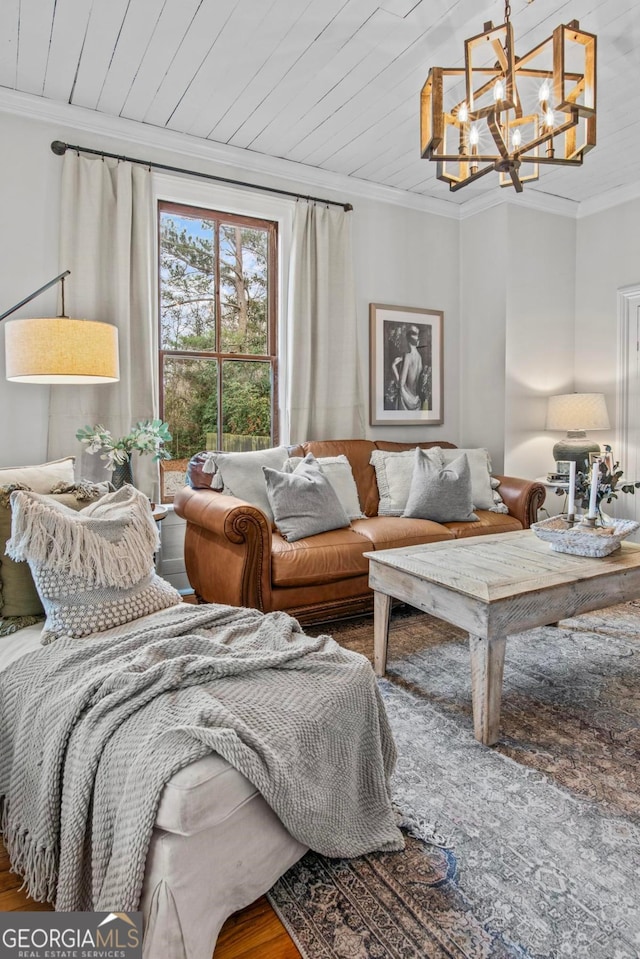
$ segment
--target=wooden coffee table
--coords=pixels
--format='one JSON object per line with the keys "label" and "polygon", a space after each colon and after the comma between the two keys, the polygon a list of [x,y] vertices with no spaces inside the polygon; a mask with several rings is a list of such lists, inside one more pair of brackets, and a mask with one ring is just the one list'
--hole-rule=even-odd
{"label": "wooden coffee table", "polygon": [[377,676],[383,676],[386,668],[389,623],[392,598],[398,599],[469,632],[474,730],[476,739],[489,746],[498,740],[506,636],[538,626],[557,623],[561,619],[640,597],[640,546],[627,543],[608,557],[594,559],[555,552],[527,530],[365,553],[370,562],[369,584],[374,591],[374,666]]}

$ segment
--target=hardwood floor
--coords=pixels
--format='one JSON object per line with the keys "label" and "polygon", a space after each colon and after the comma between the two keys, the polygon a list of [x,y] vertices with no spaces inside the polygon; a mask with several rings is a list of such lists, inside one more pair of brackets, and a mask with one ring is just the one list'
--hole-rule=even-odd
{"label": "hardwood floor", "polygon": [[[300,954],[265,897],[262,897],[250,906],[230,917],[222,928],[214,954],[214,959],[300,959]],[[0,841],[0,911],[51,911],[49,904],[33,902],[25,893],[20,891],[21,879],[9,871],[9,861],[4,847]]]}

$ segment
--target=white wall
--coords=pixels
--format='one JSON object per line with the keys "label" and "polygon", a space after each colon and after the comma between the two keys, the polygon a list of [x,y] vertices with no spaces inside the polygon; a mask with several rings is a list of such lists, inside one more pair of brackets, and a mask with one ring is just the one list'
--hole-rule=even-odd
{"label": "white wall", "polygon": [[605,392],[612,428],[611,434],[599,433],[593,438],[602,443],[614,441],[617,349],[617,289],[640,282],[640,198],[577,220],[577,261],[575,278],[576,390]]}
{"label": "white wall", "polygon": [[459,222],[453,219],[382,203],[359,199],[355,205],[353,225],[354,255],[362,374],[368,411],[369,383],[369,303],[411,307],[419,307],[444,311],[444,422],[442,426],[368,426],[369,438],[402,441],[446,440],[459,445],[460,397],[460,375],[459,352],[460,333],[459,304]]}
{"label": "white wall", "polygon": [[485,447],[490,451],[494,472],[502,473],[504,461],[505,361],[506,301],[505,265],[507,260],[507,205],[497,206],[461,221],[460,228],[461,240],[460,251],[461,327],[460,360],[461,368],[461,445],[465,447]]}
{"label": "white wall", "polygon": [[505,364],[505,474],[533,478],[544,474],[553,467],[552,447],[561,435],[545,432],[547,396],[574,391],[574,312],[576,237],[576,221],[566,217],[513,206],[508,207],[508,246],[506,264],[507,282]]}
{"label": "white wall", "polygon": [[[266,175],[253,176],[232,167],[152,146],[146,147],[141,140],[145,129],[136,124],[137,142],[94,133],[73,126],[1,113],[0,118],[4,141],[12,146],[0,154],[0,194],[5,223],[0,231],[1,308],[8,308],[61,271],[58,259],[58,224],[61,160],[50,151],[50,141],[57,139],[229,177],[276,185],[309,194],[308,185],[285,182]],[[459,375],[457,345],[459,338],[457,253],[458,249],[458,221],[376,201],[355,198],[352,214],[357,302],[363,385],[368,398],[368,302],[384,302],[406,306],[422,306],[445,310],[445,426],[427,428],[427,435],[457,442],[459,415]],[[11,384],[0,375],[0,465],[42,462],[46,456],[48,388]],[[15,315],[53,314],[56,309],[56,292],[50,291]],[[424,429],[415,427],[371,429],[371,435],[400,439],[424,438]],[[313,191],[348,202],[354,198],[325,189]],[[0,369],[4,369],[4,337],[0,336]]]}

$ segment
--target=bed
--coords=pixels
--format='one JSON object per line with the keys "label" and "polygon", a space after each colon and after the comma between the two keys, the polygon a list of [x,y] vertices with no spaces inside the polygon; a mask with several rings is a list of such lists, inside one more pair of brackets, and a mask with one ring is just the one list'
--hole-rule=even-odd
{"label": "bed", "polygon": [[[145,496],[129,485],[97,498],[79,511],[47,494],[15,487],[8,494],[12,531],[5,550],[17,576],[29,572],[46,616],[45,623],[0,637],[0,812],[3,836],[13,865],[33,897],[51,902],[61,911],[143,911],[145,959],[210,959],[224,919],[262,894],[310,847],[328,856],[356,856],[378,849],[400,849],[404,845],[390,801],[389,778],[395,759],[395,749],[375,678],[366,659],[343,649],[328,636],[308,638],[291,616],[215,604],[191,606],[154,571],[153,558],[159,536]],[[8,562],[3,568],[6,606]]]}
{"label": "bed", "polygon": [[[211,959],[220,928],[229,915],[249,904],[269,889],[282,874],[306,852],[306,848],[291,836],[251,783],[218,755],[210,755],[181,770],[167,785],[159,807],[147,862],[141,907],[145,932],[143,955],[148,959]],[[0,639],[0,673],[16,660],[40,648],[41,626],[32,626]],[[151,621],[161,615],[155,612],[143,620]],[[112,635],[123,631],[123,626],[107,632]]]}

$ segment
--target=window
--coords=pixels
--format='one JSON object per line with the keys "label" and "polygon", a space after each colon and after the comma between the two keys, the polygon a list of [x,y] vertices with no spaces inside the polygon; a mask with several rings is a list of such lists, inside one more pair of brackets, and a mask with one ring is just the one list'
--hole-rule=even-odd
{"label": "window", "polygon": [[233,451],[267,448],[278,442],[276,313],[277,269],[277,226],[274,222],[165,202],[159,202],[159,225],[160,409],[162,418],[168,422],[173,438],[169,448],[173,459],[163,462],[163,501],[169,501],[184,482],[184,474],[189,458],[202,449]]}

